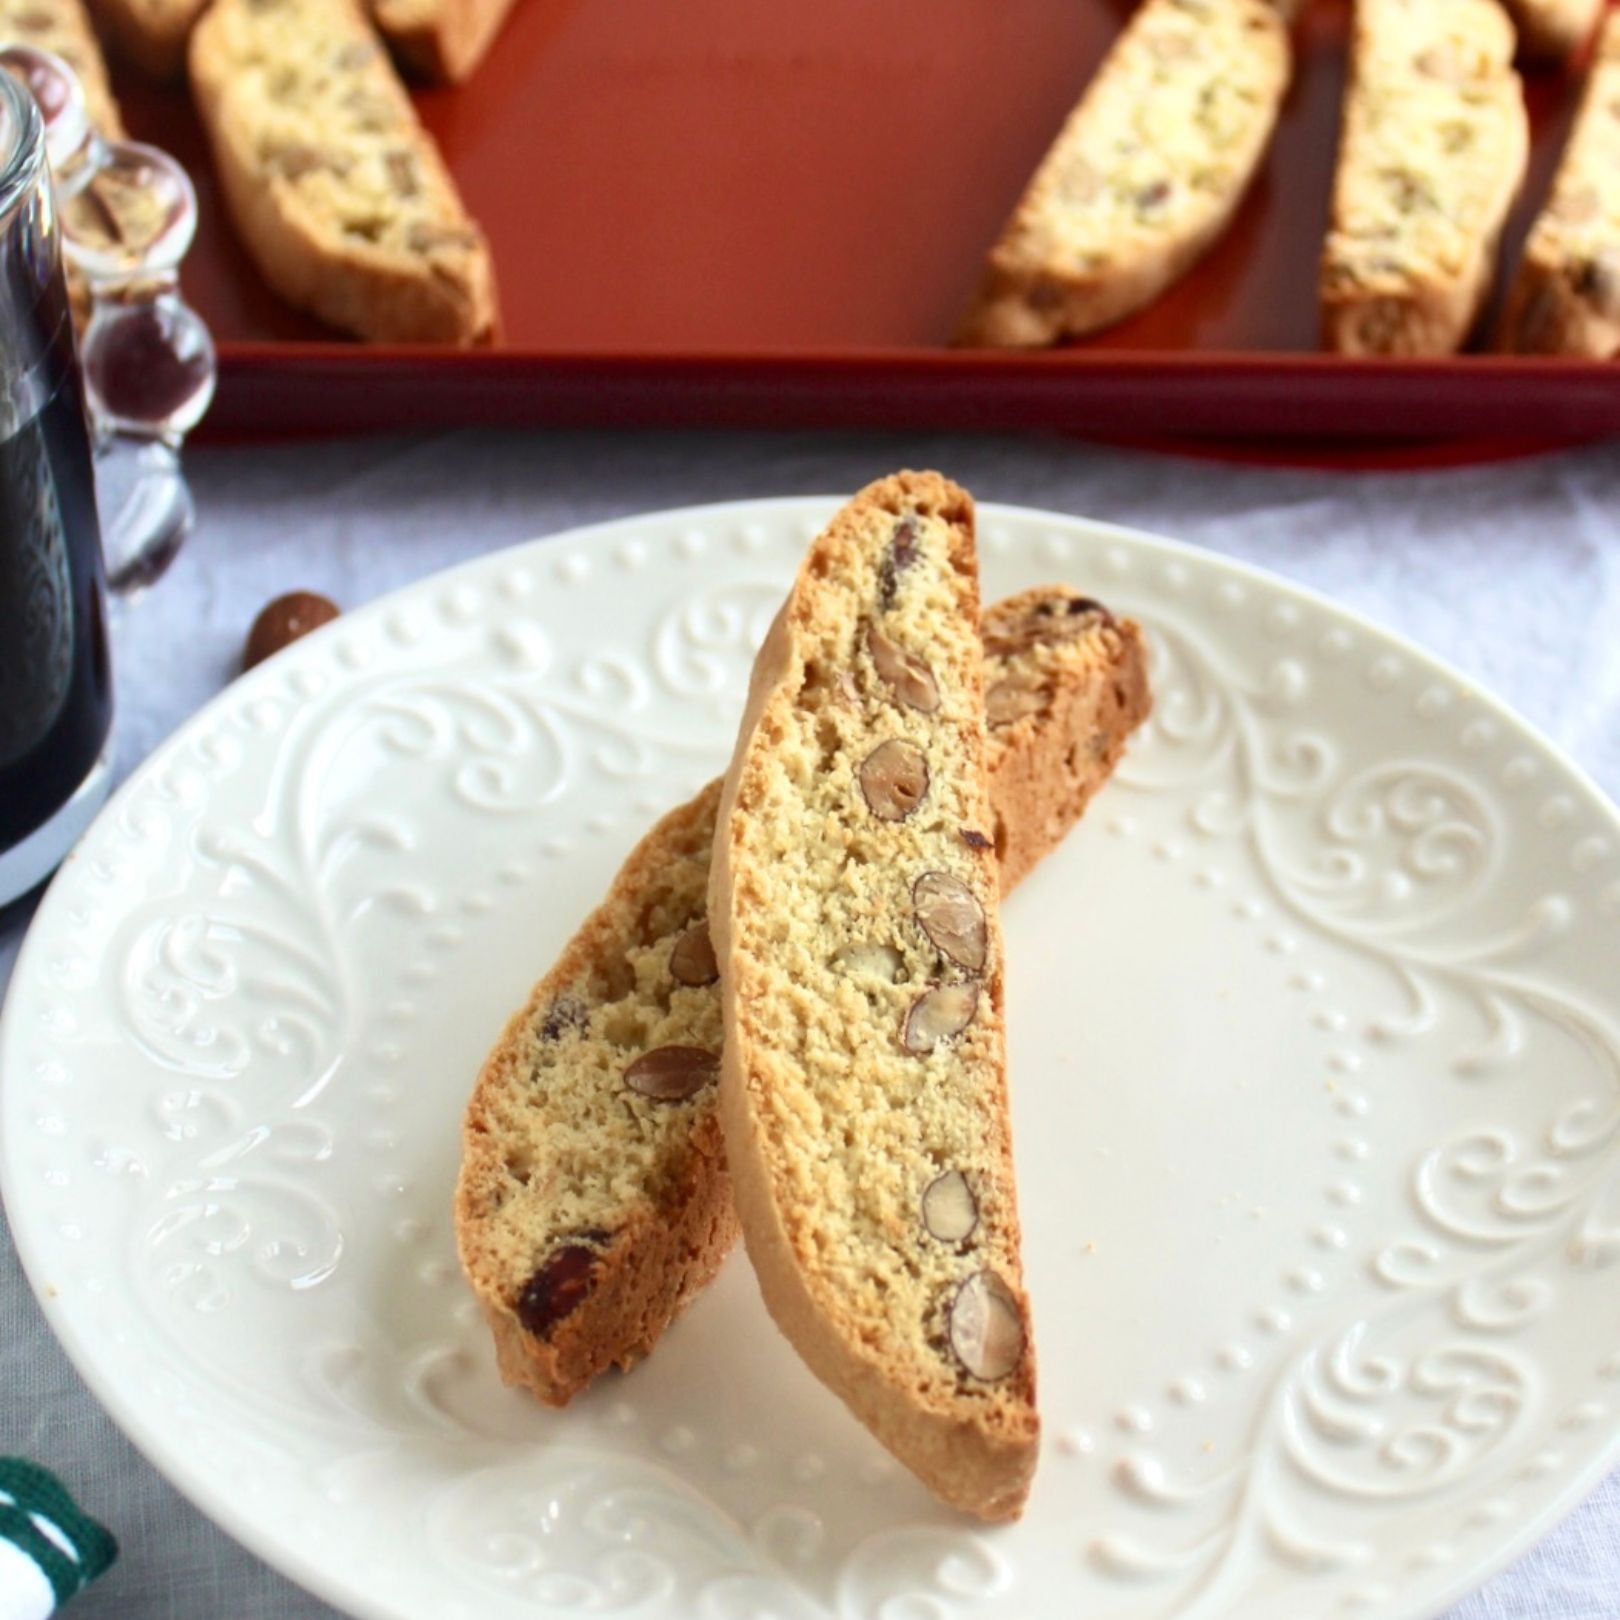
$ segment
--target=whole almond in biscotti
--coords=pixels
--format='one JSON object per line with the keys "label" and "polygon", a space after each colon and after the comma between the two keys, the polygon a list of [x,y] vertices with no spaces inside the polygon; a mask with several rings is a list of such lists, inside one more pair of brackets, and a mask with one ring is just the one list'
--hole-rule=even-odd
{"label": "whole almond in biscotti", "polygon": [[[711,1278],[737,1234],[707,1058],[719,1050],[720,989],[705,905],[719,783],[654,826],[627,860],[603,903],[579,930],[489,1055],[467,1110],[455,1218],[462,1262],[491,1326],[503,1375],[552,1405],[564,1404],[607,1367],[632,1365],[652,1349],[672,1320]],[[1141,631],[1080,592],[1054,586],[1032,589],[994,607],[984,616],[984,679],[1016,684],[1027,700],[1021,716],[989,732],[992,825],[961,828],[963,848],[995,854],[1004,893],[1060,841],[1113,769],[1129,735],[1149,709]],[[925,873],[913,888],[918,925],[981,971],[989,948],[980,902],[966,903],[951,879]],[[966,1240],[978,1214],[964,1175],[956,1171],[925,1188],[921,1218],[945,1242]],[[909,971],[903,946],[867,937],[839,951],[837,970],[850,984],[902,985]],[[671,1046],[695,1055],[681,1069],[694,1088],[685,1096],[651,1096],[631,1072]],[[850,681],[848,701],[861,703],[860,684]]]}
{"label": "whole almond in biscotti", "polygon": [[357,0],[216,0],[192,32],[190,78],[233,222],[268,282],[287,301],[342,329],[374,341],[470,344],[489,337],[496,319],[490,252]]}
{"label": "whole almond in biscotti", "polygon": [[1326,346],[1350,355],[1440,355],[1455,352],[1466,341],[1492,284],[1503,222],[1522,181],[1528,154],[1528,127],[1520,79],[1513,69],[1514,33],[1497,0],[1356,0],[1351,66],[1332,207],[1320,278],[1323,329]]}
{"label": "whole almond in biscotti", "polygon": [[1577,117],[1549,199],[1531,231],[1510,295],[1502,326],[1504,348],[1530,354],[1561,354],[1608,360],[1620,354],[1620,12],[1614,12],[1602,32]]}
{"label": "whole almond in biscotti", "polygon": [[[1039,1428],[1007,1109],[998,874],[993,851],[962,836],[992,823],[972,501],[938,475],[905,473],[868,487],[815,540],[759,656],[717,823],[708,905],[725,1011],[719,1108],[739,1219],[768,1309],[807,1364],[945,1502],[992,1520],[1020,1514],[1035,1467]],[[926,658],[939,701],[924,709],[904,701],[872,653],[874,631],[906,657]],[[963,1224],[941,1200],[939,1177],[960,1175],[975,1216],[964,1236],[938,1236]],[[893,976],[848,971],[850,947],[893,951],[901,965]]]}
{"label": "whole almond in biscotti", "polygon": [[1094,332],[1149,304],[1188,270],[1221,235],[1238,207],[1266,151],[1292,68],[1286,23],[1270,0],[1146,0],[1133,15],[1034,176],[988,259],[975,300],[957,335],[961,344],[1000,347],[1042,346]]}

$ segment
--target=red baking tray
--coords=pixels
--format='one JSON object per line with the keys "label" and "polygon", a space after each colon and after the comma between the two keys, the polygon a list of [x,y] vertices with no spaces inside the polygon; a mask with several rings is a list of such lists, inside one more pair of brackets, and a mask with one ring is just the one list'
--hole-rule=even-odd
{"label": "red baking tray", "polygon": [[[222,383],[211,423],[217,432],[326,432],[468,423],[1049,428],[1097,434],[1356,441],[1583,438],[1620,431],[1620,366],[1473,355],[1425,362],[1348,361],[1316,352],[1315,274],[1334,161],[1348,15],[1345,0],[1315,0],[1297,29],[1298,72],[1269,161],[1228,235],[1194,272],[1147,312],[1084,343],[1045,354],[955,352],[945,345],[989,242],[1131,6],[1116,0],[521,0],[490,58],[465,87],[421,91],[419,106],[493,244],[504,319],[499,342],[474,352],[366,346],[339,338],[277,303],[230,234],[186,93],[118,79],[131,130],[177,153],[198,180],[203,220],[186,287],[221,341]],[[1505,244],[1509,266],[1548,183],[1576,101],[1579,71],[1529,77],[1535,145],[1531,177]]]}

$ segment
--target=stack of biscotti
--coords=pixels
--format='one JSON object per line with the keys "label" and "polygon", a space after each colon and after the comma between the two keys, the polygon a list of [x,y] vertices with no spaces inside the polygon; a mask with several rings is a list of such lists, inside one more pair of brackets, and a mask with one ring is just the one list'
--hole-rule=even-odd
{"label": "stack of biscotti", "polygon": [[[718,781],[656,825],[626,861],[603,904],[585,921],[485,1062],[467,1112],[456,1218],[462,1261],[491,1325],[503,1374],[554,1406],[564,1404],[610,1365],[629,1367],[650,1351],[676,1314],[710,1279],[737,1234],[716,1109],[721,1010],[717,968],[706,920],[710,859],[720,788]],[[982,629],[993,816],[982,838],[996,856],[1005,893],[1062,839],[1114,768],[1128,736],[1149,712],[1145,649],[1139,627],[1074,591],[1049,586],[1025,592],[986,611]],[[927,702],[921,671],[884,656],[889,677]],[[871,963],[891,973],[898,963],[878,951]]]}
{"label": "stack of biscotti", "polygon": [[1614,12],[1603,29],[1577,119],[1547,204],[1531,231],[1503,321],[1504,346],[1523,353],[1576,355],[1606,360],[1620,354],[1620,12]]}
{"label": "stack of biscotti", "polygon": [[91,0],[96,22],[121,55],[150,76],[166,80],[180,76],[184,70],[187,44],[192,29],[209,0]]}
{"label": "stack of biscotti", "polygon": [[1356,0],[1351,67],[1329,229],[1321,269],[1322,321],[1327,346],[1351,355],[1434,355],[1454,353],[1466,341],[1491,287],[1503,222],[1523,180],[1528,154],[1528,126],[1520,80],[1512,67],[1516,37],[1498,0]]}
{"label": "stack of biscotti", "polygon": [[1122,33],[1034,176],[988,259],[975,300],[957,335],[961,344],[1003,347],[1045,345],[1095,332],[1150,303],[1187,271],[1222,234],[1251,183],[1268,146],[1292,67],[1285,19],[1271,0],[1145,0]]}
{"label": "stack of biscotti", "polygon": [[357,0],[216,0],[191,34],[190,77],[232,218],[268,282],[289,302],[355,334],[378,341],[470,344],[490,337],[497,316],[490,252]]}
{"label": "stack of biscotti", "polygon": [[400,60],[420,76],[440,82],[457,83],[464,81],[479,65],[512,8],[513,0],[373,0],[373,13],[378,27]]}

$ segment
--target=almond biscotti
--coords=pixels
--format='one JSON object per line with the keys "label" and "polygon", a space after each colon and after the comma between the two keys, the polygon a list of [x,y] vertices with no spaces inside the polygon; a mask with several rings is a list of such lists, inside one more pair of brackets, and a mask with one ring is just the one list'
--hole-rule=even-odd
{"label": "almond biscotti", "polygon": [[[629,857],[607,896],[508,1026],[481,1073],[466,1118],[455,1219],[462,1261],[491,1325],[503,1374],[552,1405],[562,1405],[610,1365],[630,1366],[649,1352],[680,1309],[707,1283],[737,1235],[713,1085],[720,1035],[718,972],[706,926],[706,897],[719,783],[661,820]],[[986,612],[983,627],[995,851],[1004,893],[1060,841],[1109,774],[1150,705],[1140,628],[1065,587],[1023,592]]]}
{"label": "almond biscotti", "polygon": [[1042,346],[1094,332],[1149,304],[1193,265],[1224,231],[1254,176],[1270,139],[1292,67],[1286,22],[1269,0],[1145,0],[1129,22],[1043,161],[988,259],[976,298],[957,335],[959,343],[997,347]]}
{"label": "almond biscotti", "polygon": [[462,83],[479,65],[512,8],[513,0],[372,0],[375,23],[399,59],[417,75],[437,82]]}
{"label": "almond biscotti", "polygon": [[717,821],[708,910],[724,1010],[719,1109],[739,1220],[767,1308],[807,1364],[942,1501],[990,1520],[1017,1517],[1030,1490],[1039,1435],[1028,1299],[1023,1284],[1005,1076],[1002,949],[990,803],[973,508],[967,494],[934,474],[900,474],[863,490],[812,544],[788,599],[761,648]]}
{"label": "almond biscotti", "polygon": [[1536,60],[1557,60],[1570,56],[1590,38],[1605,7],[1606,0],[1505,0],[1507,10],[1516,28],[1521,54]]}
{"label": "almond biscotti", "polygon": [[108,139],[123,139],[124,128],[110,85],[104,59],[81,0],[0,0],[0,39],[49,51],[62,58],[73,69],[83,89],[87,114],[97,133]]}
{"label": "almond biscotti", "polygon": [[1356,0],[1350,81],[1320,283],[1324,340],[1328,347],[1349,355],[1437,355],[1453,353],[1466,341],[1492,284],[1502,225],[1524,176],[1528,153],[1528,128],[1521,83],[1512,67],[1515,33],[1497,0]]}
{"label": "almond biscotti", "polygon": [[1620,12],[1612,13],[1604,27],[1577,118],[1548,203],[1532,229],[1510,296],[1503,324],[1504,346],[1524,353],[1576,355],[1605,360],[1620,355]]}
{"label": "almond biscotti", "polygon": [[489,336],[496,318],[490,252],[356,0],[217,0],[192,32],[190,78],[233,220],[268,282],[288,301],[347,331],[375,341],[469,344]]}
{"label": "almond biscotti", "polygon": [[165,80],[178,78],[184,71],[189,34],[209,0],[91,0],[97,26],[124,58],[152,77]]}

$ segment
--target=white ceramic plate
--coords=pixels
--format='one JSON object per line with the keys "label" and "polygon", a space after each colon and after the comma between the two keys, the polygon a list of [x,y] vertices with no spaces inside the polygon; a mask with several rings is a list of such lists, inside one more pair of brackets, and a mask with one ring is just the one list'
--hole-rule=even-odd
{"label": "white ceramic plate", "polygon": [[388,1620],[533,1620],[547,1615],[874,1620],[1415,1617],[1429,1615],[1525,1545],[1615,1458],[1620,1398],[1620,824],[1596,791],[1519,721],[1428,658],[1324,603],[1214,557],[1071,519],[991,508],[981,518],[987,596],[1065,578],[1147,621],[1156,652],[1157,717],[1079,830],[1006,908],[1015,1117],[1046,1426],[1043,1461],[1025,1521],[990,1533],[935,1507],[802,1368],[771,1327],[740,1255],[647,1364],[555,1415],[504,1389],[454,1258],[448,1211],[462,1102],[483,1051],[654,814],[695,789],[726,757],[752,650],[829,502],[801,499],[638,518],[485,559],[354,614],[238,682],[140,768],[55,884],[25,945],[0,1032],[4,1198],[47,1315],[99,1397],[160,1467],[249,1547],[343,1608]]}

